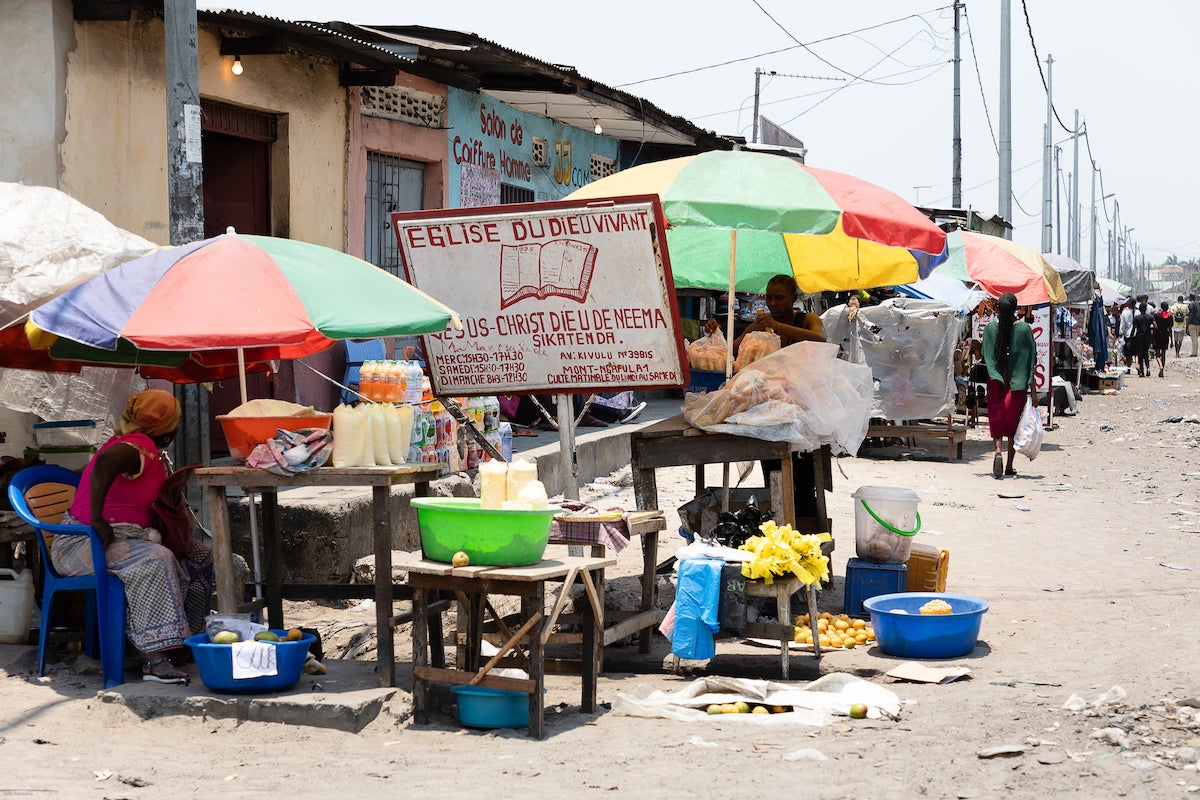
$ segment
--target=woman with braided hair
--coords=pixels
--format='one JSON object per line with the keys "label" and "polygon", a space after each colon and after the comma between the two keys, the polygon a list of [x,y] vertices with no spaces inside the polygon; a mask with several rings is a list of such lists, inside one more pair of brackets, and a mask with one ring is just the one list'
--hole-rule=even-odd
{"label": "woman with braided hair", "polygon": [[[1013,465],[1015,450],[1013,439],[1024,408],[1027,395],[1031,392],[1036,407],[1036,392],[1033,388],[1034,368],[1036,361],[1036,344],[1030,324],[1016,319],[1017,299],[1013,293],[1003,293],[996,303],[996,315],[983,331],[982,348],[988,371],[987,398],[989,430],[994,442],[993,476],[998,479],[1005,475],[1017,475]],[[1006,465],[1001,447],[1003,438],[1008,438]]]}

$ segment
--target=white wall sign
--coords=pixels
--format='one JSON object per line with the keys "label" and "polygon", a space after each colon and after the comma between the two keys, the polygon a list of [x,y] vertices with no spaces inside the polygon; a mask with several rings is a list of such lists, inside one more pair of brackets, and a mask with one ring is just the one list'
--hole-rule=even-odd
{"label": "white wall sign", "polygon": [[624,388],[679,387],[687,384],[686,365],[664,235],[665,227],[657,197],[620,198],[610,203],[538,203],[467,209],[393,213],[392,218],[408,282],[459,311],[464,328],[423,337],[435,392],[445,395],[545,392],[613,391]]}

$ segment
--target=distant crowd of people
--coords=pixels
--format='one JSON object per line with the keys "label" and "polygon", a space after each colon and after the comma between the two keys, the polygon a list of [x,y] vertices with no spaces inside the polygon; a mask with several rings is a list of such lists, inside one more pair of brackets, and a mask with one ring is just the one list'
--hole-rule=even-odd
{"label": "distant crowd of people", "polygon": [[1200,303],[1193,292],[1186,297],[1179,295],[1174,305],[1164,300],[1155,308],[1145,294],[1126,300],[1123,306],[1114,303],[1108,314],[1108,332],[1114,343],[1111,352],[1120,354],[1121,361],[1132,375],[1135,363],[1138,376],[1145,377],[1152,374],[1151,357],[1157,365],[1159,378],[1164,378],[1167,354],[1173,346],[1176,357],[1180,357],[1184,338],[1190,338],[1191,350],[1189,357],[1196,357],[1200,348]]}

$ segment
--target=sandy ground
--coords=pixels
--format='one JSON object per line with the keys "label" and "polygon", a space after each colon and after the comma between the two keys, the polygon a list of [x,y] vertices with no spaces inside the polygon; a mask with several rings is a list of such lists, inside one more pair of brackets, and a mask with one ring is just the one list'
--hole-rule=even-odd
{"label": "sandy ground", "polygon": [[[597,714],[579,714],[577,679],[552,675],[547,698],[547,739],[533,742],[521,731],[481,732],[459,728],[450,706],[439,709],[431,726],[413,726],[407,690],[399,693],[381,716],[356,735],[304,726],[171,716],[141,719],[122,706],[98,702],[94,678],[60,673],[39,682],[20,659],[0,681],[0,795],[109,798],[301,796],[376,793],[420,797],[526,793],[531,797],[605,795],[739,797],[781,792],[815,798],[1200,798],[1195,760],[1200,743],[1200,642],[1193,617],[1200,573],[1200,462],[1198,412],[1200,359],[1169,360],[1166,379],[1134,377],[1117,396],[1087,395],[1077,415],[1060,417],[1037,461],[1017,457],[1018,477],[994,481],[986,429],[971,431],[965,461],[949,463],[936,444],[923,451],[893,447],[838,461],[830,507],[835,526],[837,590],[821,594],[821,609],[839,612],[845,560],[854,555],[852,491],[863,484],[910,487],[920,493],[924,540],[950,550],[949,590],[985,598],[991,603],[975,653],[947,663],[971,668],[972,677],[944,685],[892,683],[882,674],[900,662],[874,647],[828,653],[817,668],[811,656],[794,657],[791,677],[799,683],[840,670],[889,686],[906,702],[899,721],[839,720],[823,728],[749,726],[718,717],[694,723],[634,718],[610,710],[613,698],[643,685],[673,690],[706,673],[778,679],[778,654],[730,642],[719,642],[717,658],[672,676],[666,641],[656,636],[654,654],[643,658],[631,646],[608,649]],[[288,620],[321,627],[327,652],[338,657],[373,657],[369,609],[293,604]],[[670,510],[691,497],[690,468],[660,472],[660,502]],[[632,548],[620,555],[616,576],[636,573],[639,557]],[[1128,693],[1123,701],[1090,706],[1114,685]],[[662,550],[669,553],[681,540],[672,530],[661,534]],[[1073,694],[1088,702],[1081,712],[1062,708]],[[980,753],[1005,744],[1016,753],[987,758]],[[612,500],[632,508],[632,493],[625,487]],[[405,662],[408,628],[402,628],[397,649]],[[798,757],[807,748],[824,755],[823,762]]]}

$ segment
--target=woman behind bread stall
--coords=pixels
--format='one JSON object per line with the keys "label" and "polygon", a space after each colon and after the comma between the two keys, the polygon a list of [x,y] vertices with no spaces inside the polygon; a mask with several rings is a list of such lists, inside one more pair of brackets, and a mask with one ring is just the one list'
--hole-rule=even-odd
{"label": "woman behind bread stall", "polygon": [[[174,396],[162,390],[144,390],[130,396],[115,435],[104,444],[84,469],[73,503],[62,521],[67,524],[91,524],[104,543],[108,570],[123,580],[127,604],[127,637],[144,656],[143,680],[174,682],[187,678],[187,673],[171,662],[184,655],[183,639],[204,629],[205,616],[209,613],[214,580],[211,550],[193,539],[188,555],[179,560],[161,542],[151,507],[168,475],[157,452],[172,442],[181,414]],[[89,537],[59,535],[52,540],[51,557],[57,570],[66,575],[84,575],[93,572]]]}
{"label": "woman behind bread stall", "polygon": [[[735,355],[746,334],[756,331],[773,332],[781,338],[781,348],[800,341],[815,341],[822,342],[826,340],[820,319],[816,314],[800,311],[794,308],[799,296],[799,288],[795,278],[787,274],[778,274],[771,278],[766,286],[765,299],[769,313],[762,313],[731,343]],[[705,333],[710,334],[721,328],[721,321],[714,317],[705,323]]]}

